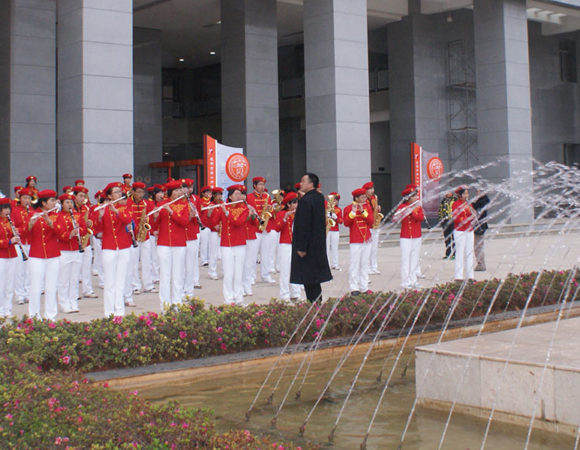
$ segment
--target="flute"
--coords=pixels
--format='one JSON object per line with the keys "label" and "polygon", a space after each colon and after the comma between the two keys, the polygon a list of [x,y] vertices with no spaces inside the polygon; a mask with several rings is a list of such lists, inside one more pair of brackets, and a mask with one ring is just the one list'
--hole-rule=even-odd
{"label": "flute", "polygon": [[[221,204],[217,204],[201,208],[202,211],[216,208],[221,207],[224,203],[219,203]],[[229,205],[233,205],[233,204],[245,202],[245,200],[240,200],[232,202],[228,203],[225,203],[226,206]]]}
{"label": "flute", "polygon": [[30,220],[36,219],[44,215],[44,214],[48,214],[59,209],[59,206],[55,206],[55,207],[49,210],[41,212],[42,213],[37,213],[32,216]]}
{"label": "flute", "polygon": [[103,204],[99,206],[94,209],[95,212],[98,211],[125,199],[127,198],[126,195],[124,195],[118,199],[107,203],[103,203]]}
{"label": "flute", "polygon": [[[12,232],[14,236],[20,238],[20,236],[11,219],[10,215],[8,215],[7,218]],[[20,241],[17,245],[18,245],[22,256],[23,261],[27,261],[28,260],[28,256],[25,251]]]}
{"label": "flute", "polygon": [[186,197],[186,195],[184,194],[169,202],[164,204],[161,206],[154,209],[146,215],[149,216],[155,214],[161,210],[165,208],[164,207],[174,203]]}
{"label": "flute", "polygon": [[81,239],[79,226],[74,216],[72,209],[69,211],[73,227],[77,229],[77,233],[76,235],[79,247],[79,253],[83,253],[85,250],[82,245],[82,239]]}

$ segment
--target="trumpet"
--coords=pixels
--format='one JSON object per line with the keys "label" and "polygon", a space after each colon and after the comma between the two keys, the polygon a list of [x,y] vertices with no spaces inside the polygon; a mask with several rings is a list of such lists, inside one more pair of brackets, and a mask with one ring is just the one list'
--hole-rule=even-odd
{"label": "trumpet", "polygon": [[124,195],[119,198],[119,199],[111,201],[107,203],[103,203],[103,204],[99,206],[94,209],[95,212],[98,211],[123,200],[127,198],[127,197],[128,196]]}
{"label": "trumpet", "polygon": [[[20,236],[18,232],[11,219],[10,215],[8,215],[7,218],[12,232],[14,236],[20,238]],[[22,256],[23,261],[27,261],[28,260],[28,256],[25,251],[21,243],[19,241],[18,245]]]}
{"label": "trumpet", "polygon": [[79,247],[79,253],[83,253],[85,250],[83,245],[83,241],[80,235],[80,231],[79,226],[74,216],[72,209],[69,211],[73,227],[77,229],[77,235],[76,235]]}
{"label": "trumpet", "polygon": [[[202,211],[213,209],[221,207],[224,203],[219,203],[221,204],[216,204],[201,208]],[[233,204],[245,202],[245,200],[239,200],[233,202],[225,203],[225,205],[233,205]]]}
{"label": "trumpet", "polygon": [[152,212],[147,213],[147,216],[150,216],[157,213],[163,209],[164,209],[164,207],[172,204],[184,198],[186,198],[186,195],[184,194],[175,199],[156,208],[151,211]]}

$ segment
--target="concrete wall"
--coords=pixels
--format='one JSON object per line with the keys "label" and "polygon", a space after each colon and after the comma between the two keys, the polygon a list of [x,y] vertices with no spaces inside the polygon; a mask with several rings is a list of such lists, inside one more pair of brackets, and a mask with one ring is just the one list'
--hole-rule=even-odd
{"label": "concrete wall", "polygon": [[11,46],[10,42],[11,24],[10,16],[11,10],[10,3],[6,7],[0,8],[0,160],[3,162],[0,165],[0,191],[5,195],[11,195],[12,191],[12,187],[10,177],[11,158],[10,145],[10,52]]}

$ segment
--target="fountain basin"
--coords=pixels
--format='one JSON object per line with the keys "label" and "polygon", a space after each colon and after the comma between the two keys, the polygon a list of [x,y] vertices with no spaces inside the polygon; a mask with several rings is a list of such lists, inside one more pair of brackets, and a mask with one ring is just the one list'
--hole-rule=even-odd
{"label": "fountain basin", "polygon": [[534,416],[533,428],[559,432],[576,436],[580,420],[580,335],[580,318],[572,318],[555,322],[550,322],[499,332],[417,347],[415,356],[416,370],[416,393],[419,404],[426,407],[449,411],[453,404],[455,412],[467,413],[486,419],[494,409],[493,419],[515,424],[528,426]]}

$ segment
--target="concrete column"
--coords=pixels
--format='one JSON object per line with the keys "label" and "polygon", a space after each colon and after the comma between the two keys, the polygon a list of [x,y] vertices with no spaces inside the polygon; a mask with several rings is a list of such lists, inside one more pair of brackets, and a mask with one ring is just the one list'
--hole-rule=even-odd
{"label": "concrete column", "polygon": [[221,0],[222,19],[221,50],[222,102],[222,140],[225,145],[243,147],[251,165],[250,179],[255,176],[263,176],[267,178],[270,189],[279,188],[279,109],[278,86],[277,33],[277,0]]}
{"label": "concrete column", "polygon": [[367,17],[367,0],[304,0],[304,24],[306,117],[307,169],[319,175],[325,193],[336,190],[348,198],[352,190],[371,180],[368,68]]}
{"label": "concrete column", "polygon": [[140,28],[135,28],[133,36],[134,43],[133,52],[134,76],[133,88],[134,120],[134,171],[135,179],[141,179],[147,183],[151,183],[148,163],[162,160],[162,65],[162,57],[161,34],[159,30]]}
{"label": "concrete column", "polygon": [[7,195],[12,195],[12,186],[24,184],[26,175],[34,174],[39,178],[39,188],[53,188],[56,183],[56,119],[55,102],[56,96],[55,73],[56,0],[35,1],[17,0],[8,0],[0,9],[0,157],[0,189]]}
{"label": "concrete column", "polygon": [[112,180],[120,180],[121,173],[133,171],[133,119],[132,0],[58,0],[58,156],[59,186],[73,182],[76,177],[83,177],[92,193]]}
{"label": "concrete column", "polygon": [[[507,158],[504,162],[486,172],[486,176],[495,182],[508,178],[512,179],[512,189],[522,192],[529,192],[532,188],[532,146],[529,63],[526,5],[525,0],[475,0],[474,5],[475,50],[476,64],[478,140],[480,163],[495,161],[499,158]],[[520,207],[511,211],[511,217],[513,222],[527,222],[533,220],[533,206],[530,202],[529,208],[525,209]],[[523,175],[520,171],[527,171],[527,175]]]}

